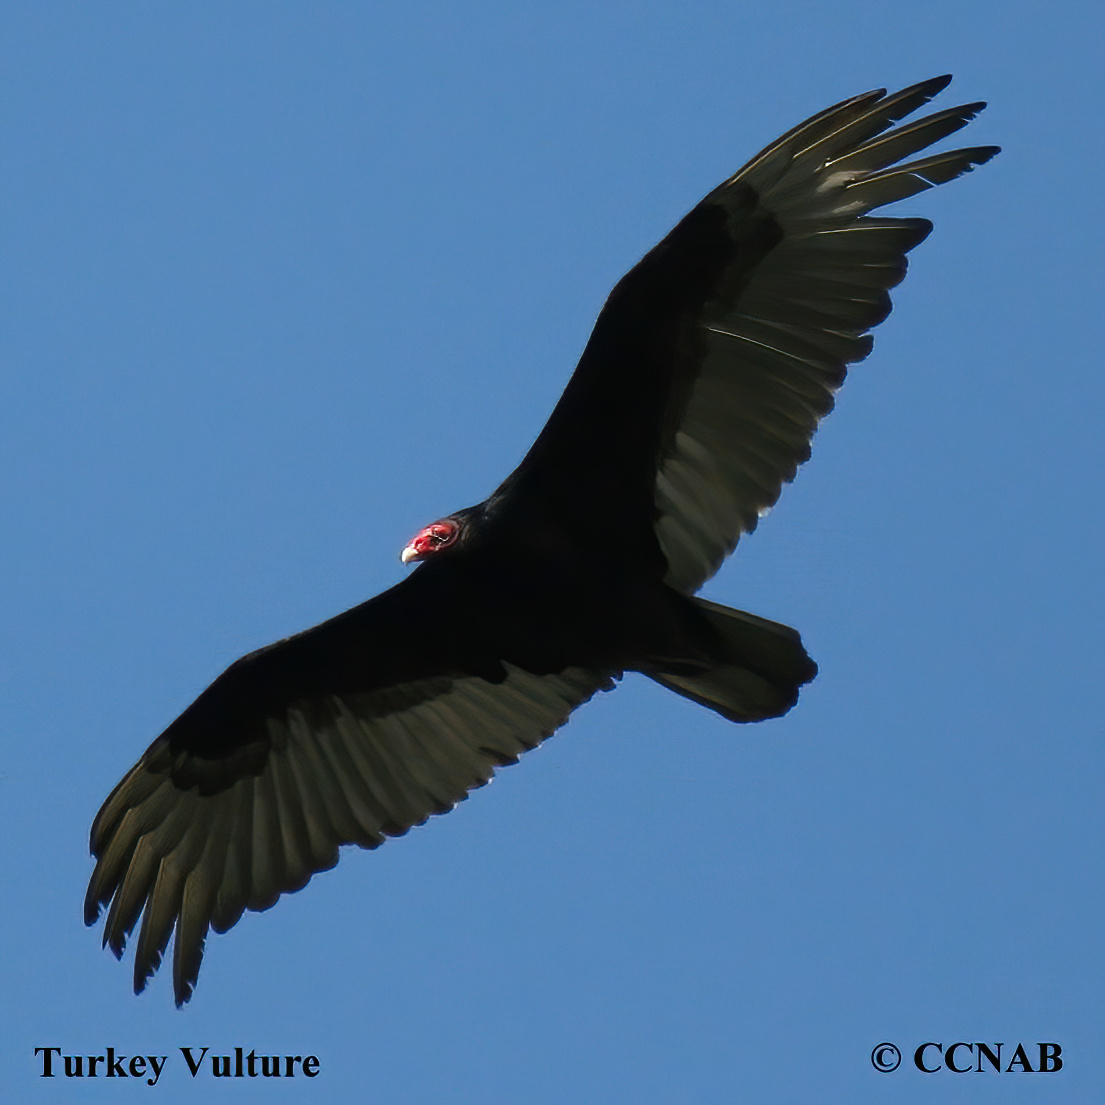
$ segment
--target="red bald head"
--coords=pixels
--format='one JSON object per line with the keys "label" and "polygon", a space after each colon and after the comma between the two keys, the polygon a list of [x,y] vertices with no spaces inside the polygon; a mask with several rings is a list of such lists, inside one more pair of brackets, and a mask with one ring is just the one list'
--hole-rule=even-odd
{"label": "red bald head", "polygon": [[449,517],[432,524],[419,531],[408,543],[401,552],[401,560],[405,564],[424,560],[450,547],[455,543],[460,532],[460,525]]}

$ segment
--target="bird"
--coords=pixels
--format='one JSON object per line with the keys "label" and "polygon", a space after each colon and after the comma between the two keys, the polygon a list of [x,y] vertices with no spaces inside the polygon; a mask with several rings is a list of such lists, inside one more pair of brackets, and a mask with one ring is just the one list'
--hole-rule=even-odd
{"label": "bird", "polygon": [[92,926],[107,906],[102,942],[119,958],[141,916],[132,981],[139,994],[155,973],[174,933],[172,981],[178,1008],[193,996],[208,932],[226,933],[247,910],[262,911],[337,863],[343,844],[371,849],[452,808],[563,725],[574,710],[633,671],[735,723],[785,715],[818,671],[793,628],[696,596],[745,534],[750,535],[807,458],[819,420],[831,410],[849,364],[865,359],[912,251],[933,229],[927,219],[870,214],[982,166],[1000,150],[991,145],[918,155],[973,120],[985,103],[962,104],[903,123],[951,82],[943,75],[890,94],[883,88],[852,97],[814,115],[773,142],[710,193],[617,283],[549,420],[518,466],[488,498],[422,528],[401,551],[403,564],[418,564],[396,586],[329,620],[236,660],[158,736],[102,804],[90,831],[94,865],[85,900],[85,922]]}

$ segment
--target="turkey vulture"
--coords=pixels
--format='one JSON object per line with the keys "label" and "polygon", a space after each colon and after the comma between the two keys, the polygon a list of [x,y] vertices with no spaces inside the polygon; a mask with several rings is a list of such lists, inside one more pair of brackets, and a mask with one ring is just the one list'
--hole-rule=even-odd
{"label": "turkey vulture", "polygon": [[135,993],[153,976],[175,926],[173,985],[178,1007],[193,994],[208,928],[225,933],[246,910],[264,910],[336,863],[343,843],[372,848],[451,808],[565,723],[572,711],[631,669],[737,723],[786,714],[816,670],[794,629],[693,596],[809,458],[811,439],[847,369],[871,351],[869,331],[891,311],[888,292],[906,273],[906,256],[932,229],[925,219],[870,217],[871,211],[957,177],[994,156],[996,146],[961,149],[901,162],[965,126],[985,104],[957,106],[894,128],[944,88],[951,77],[938,77],[893,94],[870,91],[821,112],[774,142],[708,195],[611,292],[575,371],[547,424],[519,466],[487,499],[422,529],[401,553],[421,565],[392,589],[322,624],[245,656],[232,665],[155,740],[104,803],[92,825],[90,847],[96,861],[84,907],[90,925],[110,902],[103,939],[118,958],[141,913],[134,971]]}

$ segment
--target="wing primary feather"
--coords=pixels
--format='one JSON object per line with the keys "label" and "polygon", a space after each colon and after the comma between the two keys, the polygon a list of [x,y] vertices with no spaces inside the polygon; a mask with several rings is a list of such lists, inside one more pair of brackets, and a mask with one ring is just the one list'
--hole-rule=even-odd
{"label": "wing primary feather", "polygon": [[[147,898],[134,959],[134,991],[140,993],[159,966],[179,913],[184,881],[202,852],[204,841],[204,820],[195,818],[197,798],[195,791],[190,791],[191,802],[180,804],[171,819],[183,822],[184,828],[175,844],[161,859],[152,890]],[[176,811],[188,811],[182,815]]]}
{"label": "wing primary feather", "polygon": [[827,165],[834,171],[868,173],[879,170],[937,142],[963,128],[985,108],[985,102],[978,102],[943,110],[895,129],[831,160]]}
{"label": "wing primary feather", "polygon": [[172,785],[168,779],[160,778],[158,787],[152,789],[142,788],[142,797],[137,805],[125,811],[117,825],[113,825],[109,836],[106,831],[98,838],[98,859],[88,890],[85,903],[85,922],[90,925],[98,918],[101,907],[115,895],[133,860],[136,848],[144,835],[155,828],[167,814],[173,802]]}
{"label": "wing primary feather", "polygon": [[800,158],[816,163],[816,154],[827,147],[838,148],[849,139],[861,141],[878,133],[935,97],[951,80],[950,75],[923,81],[888,97],[884,88],[847,100],[819,114],[775,141],[738,171],[722,188],[735,181],[747,181],[760,191]]}
{"label": "wing primary feather", "polygon": [[[127,936],[132,930],[143,905],[148,909],[161,858],[173,850],[187,830],[194,809],[195,795],[190,792],[180,792],[174,805],[168,807],[163,819],[138,839],[124,877],[122,887],[117,891],[105,930],[105,940],[117,957],[121,956]],[[128,828],[129,813],[120,828]]]}
{"label": "wing primary feather", "polygon": [[109,841],[117,836],[116,827],[129,811],[143,804],[166,780],[166,775],[149,771],[145,766],[149,754],[148,752],[114,789],[94,819],[90,834],[90,853],[100,859]]}
{"label": "wing primary feather", "polygon": [[866,146],[895,123],[930,102],[946,85],[934,80],[920,83],[874,103],[858,117],[841,121],[842,125],[825,135],[817,142],[795,153],[792,165],[795,172],[832,165],[841,152]]}
{"label": "wing primary feather", "polygon": [[234,796],[232,792],[225,792],[208,799],[206,834],[201,854],[184,882],[174,944],[173,965],[173,983],[175,1002],[179,1009],[191,997],[202,960],[206,936],[210,927],[219,885],[222,879],[229,842],[229,833],[234,811]]}

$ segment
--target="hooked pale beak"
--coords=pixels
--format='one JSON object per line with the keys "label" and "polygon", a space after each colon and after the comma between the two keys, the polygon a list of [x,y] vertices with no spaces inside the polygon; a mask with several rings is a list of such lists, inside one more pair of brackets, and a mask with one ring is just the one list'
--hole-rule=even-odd
{"label": "hooked pale beak", "polygon": [[420,554],[412,543],[404,547],[400,555],[401,560],[404,565],[411,563],[413,561],[420,559]]}

